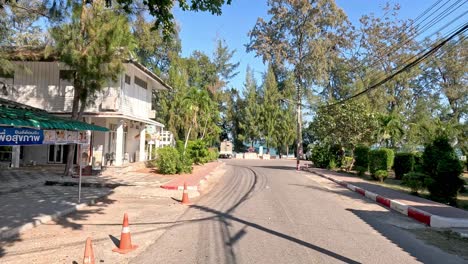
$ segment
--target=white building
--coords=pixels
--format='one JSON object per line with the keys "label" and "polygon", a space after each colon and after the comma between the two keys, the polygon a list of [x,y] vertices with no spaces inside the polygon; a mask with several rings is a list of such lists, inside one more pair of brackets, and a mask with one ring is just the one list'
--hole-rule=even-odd
{"label": "white building", "polygon": [[[125,69],[116,82],[111,83],[100,92],[96,96],[85,110],[83,117],[85,122],[108,128],[111,132],[92,132],[90,146],[88,152],[91,156],[90,163],[96,166],[103,164],[114,165],[119,166],[129,162],[142,161],[147,160],[146,135],[146,127],[150,126],[158,133],[163,132],[164,125],[152,120],[156,114],[152,107],[152,94],[154,90],[164,90],[172,89],[157,76],[138,62],[130,61],[124,64]],[[73,71],[58,61],[14,61],[15,69],[13,74],[5,75],[0,75],[0,82],[6,85],[0,85],[0,97],[42,109],[56,115],[69,116],[71,111],[74,90],[70,75]],[[65,163],[67,157],[68,145],[57,145],[26,146],[22,148],[22,163],[33,161],[38,164]]]}

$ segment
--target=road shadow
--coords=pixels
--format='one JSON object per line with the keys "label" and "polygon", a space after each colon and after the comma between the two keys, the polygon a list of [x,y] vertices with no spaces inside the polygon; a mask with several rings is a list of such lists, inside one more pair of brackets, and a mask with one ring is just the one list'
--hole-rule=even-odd
{"label": "road shadow", "polygon": [[[77,204],[77,189],[70,187],[63,187],[59,188],[53,187],[41,187],[39,190],[31,189],[0,196],[3,202],[0,206],[0,228],[8,231],[0,233],[3,236],[9,236],[9,238],[2,238],[0,244],[0,257],[7,255],[7,248],[17,243],[22,241],[21,234],[16,230],[20,227],[26,224],[30,224],[34,227],[41,225],[57,225],[75,230],[80,230],[84,227],[80,222],[84,221],[94,214],[103,214],[105,208],[116,201],[105,197],[112,194],[112,190],[100,191],[95,193],[90,191],[89,197],[83,196],[82,202],[89,202],[93,199],[95,203],[81,210],[75,210]],[[100,198],[90,198],[99,195],[105,194],[105,196]],[[52,217],[41,219],[43,215]],[[53,219],[54,223],[48,223]]]}
{"label": "road shadow", "polygon": [[296,171],[296,167],[294,166],[283,166],[277,165],[279,166],[253,166],[251,167],[257,168],[261,168],[277,170],[283,170],[292,171]]}
{"label": "road shadow", "polygon": [[391,218],[392,211],[368,211],[364,210],[346,209],[352,213],[370,226],[376,231],[419,261],[423,263],[465,263],[462,259],[454,262],[447,258],[450,253],[445,252],[447,256],[442,256],[439,254],[434,254],[430,252],[434,249],[429,245],[422,241],[417,239],[415,235],[405,230],[401,227],[399,227],[389,224],[381,220]]}

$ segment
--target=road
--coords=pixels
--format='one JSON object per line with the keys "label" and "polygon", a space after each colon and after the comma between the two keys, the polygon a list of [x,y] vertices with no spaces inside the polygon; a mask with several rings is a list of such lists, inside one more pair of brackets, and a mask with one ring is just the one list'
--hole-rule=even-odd
{"label": "road", "polygon": [[463,259],[445,252],[418,239],[408,230],[424,227],[410,219],[382,207],[354,193],[316,176],[303,172],[296,172],[294,168],[295,163],[290,161],[256,161],[228,160],[226,173],[212,190],[197,201],[151,246],[130,263],[170,263],[420,263],[464,263]]}

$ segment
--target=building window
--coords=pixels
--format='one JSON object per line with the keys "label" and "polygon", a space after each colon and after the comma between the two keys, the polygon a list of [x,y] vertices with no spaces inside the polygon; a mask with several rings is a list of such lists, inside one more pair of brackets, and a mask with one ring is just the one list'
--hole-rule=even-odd
{"label": "building window", "polygon": [[74,80],[74,75],[75,71],[73,70],[60,70],[59,73],[59,78],[62,80],[66,80],[70,81]]}
{"label": "building window", "polygon": [[131,77],[130,76],[125,74],[125,83],[129,85],[131,84]]}
{"label": "building window", "polygon": [[135,75],[134,83],[139,86],[145,89],[147,89],[147,83],[141,79],[136,76]]}

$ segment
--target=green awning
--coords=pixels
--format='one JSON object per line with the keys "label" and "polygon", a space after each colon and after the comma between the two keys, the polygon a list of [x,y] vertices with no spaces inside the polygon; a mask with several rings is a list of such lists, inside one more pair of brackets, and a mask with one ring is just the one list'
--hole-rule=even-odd
{"label": "green awning", "polygon": [[40,129],[61,130],[69,130],[82,131],[86,130],[101,131],[109,131],[107,128],[90,124],[83,122],[59,117],[52,115],[45,111],[40,109],[30,107],[13,102],[2,99],[0,99],[0,126],[27,127]]}

